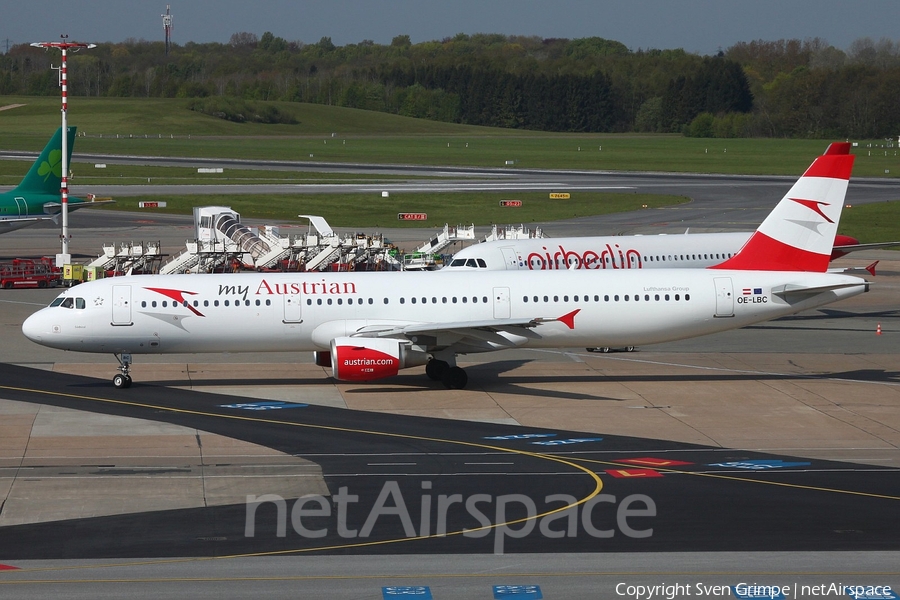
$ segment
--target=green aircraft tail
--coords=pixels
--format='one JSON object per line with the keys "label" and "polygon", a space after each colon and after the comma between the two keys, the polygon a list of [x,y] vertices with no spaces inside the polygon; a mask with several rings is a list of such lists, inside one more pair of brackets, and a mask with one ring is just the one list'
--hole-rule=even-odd
{"label": "green aircraft tail", "polygon": [[[59,128],[30,169],[20,184],[15,188],[14,193],[39,193],[58,194],[60,190],[62,170],[61,128]],[[70,160],[76,135],[76,127],[68,127],[67,164],[71,164]]]}

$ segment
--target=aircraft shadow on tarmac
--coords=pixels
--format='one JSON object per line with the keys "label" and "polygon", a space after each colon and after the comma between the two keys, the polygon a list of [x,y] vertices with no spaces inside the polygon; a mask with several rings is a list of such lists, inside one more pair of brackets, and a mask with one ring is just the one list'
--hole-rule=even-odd
{"label": "aircraft shadow on tarmac", "polygon": [[[261,378],[205,379],[197,380],[186,377],[183,379],[155,380],[144,385],[165,387],[182,386],[188,386],[193,389],[200,389],[210,387],[229,387],[248,388],[282,386],[295,386],[320,385],[333,383],[332,379],[325,380],[318,378],[287,378],[283,379]],[[109,387],[109,382],[103,379],[103,385]],[[141,385],[141,381],[135,381],[133,386]]]}
{"label": "aircraft shadow on tarmac", "polygon": [[[900,310],[895,309],[865,312],[854,312],[830,309],[823,309],[811,314],[801,314],[782,317],[768,322],[764,324],[753,325],[747,326],[741,329],[788,329],[785,327],[779,327],[778,324],[785,322],[800,322],[830,319],[857,318],[882,319],[892,319],[900,317]],[[829,327],[828,330],[847,331],[859,331],[862,329],[856,328],[849,328]]]}
{"label": "aircraft shadow on tarmac", "polygon": [[[837,379],[856,381],[893,383],[900,382],[900,372],[877,369],[865,369],[828,373],[803,374],[754,372],[748,373],[707,372],[681,375],[669,374],[612,375],[600,373],[552,376],[505,374],[532,361],[516,360],[472,365],[466,369],[470,376],[468,390],[481,391],[560,399],[609,401],[620,402],[621,398],[538,388],[533,386],[564,383],[684,383]],[[132,388],[156,388],[189,387],[193,389],[228,387],[253,389],[261,387],[331,385],[336,383],[332,377],[322,378],[261,379],[257,378],[192,380],[188,378],[145,382],[136,381]],[[411,373],[359,385],[342,391],[349,396],[418,393],[445,389],[440,383],[427,380],[423,374]],[[71,388],[111,390],[111,384],[105,379],[82,377],[80,381],[69,384]]]}

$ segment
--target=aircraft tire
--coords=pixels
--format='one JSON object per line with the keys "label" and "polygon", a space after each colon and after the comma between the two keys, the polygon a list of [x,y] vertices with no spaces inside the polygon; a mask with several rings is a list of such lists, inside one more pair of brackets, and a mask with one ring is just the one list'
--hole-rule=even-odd
{"label": "aircraft tire", "polygon": [[129,378],[122,374],[118,374],[113,377],[113,384],[115,388],[123,389],[129,387]]}
{"label": "aircraft tire", "polygon": [[442,360],[432,359],[426,365],[426,375],[431,379],[435,381],[441,381],[445,372],[450,368],[448,363]]}
{"label": "aircraft tire", "polygon": [[449,389],[462,389],[466,386],[468,379],[466,372],[461,367],[451,367],[442,375],[442,383]]}

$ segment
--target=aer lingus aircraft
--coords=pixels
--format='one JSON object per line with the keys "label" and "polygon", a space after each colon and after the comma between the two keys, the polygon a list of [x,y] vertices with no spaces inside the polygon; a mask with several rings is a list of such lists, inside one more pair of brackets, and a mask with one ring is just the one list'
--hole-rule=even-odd
{"label": "aer lingus aircraft", "polygon": [[869,284],[859,277],[826,272],[854,159],[847,144],[833,144],[810,167],[736,255],[708,269],[607,270],[590,273],[574,270],[519,271],[449,270],[421,273],[254,273],[178,275],[142,275],[96,280],[67,290],[24,322],[22,332],[36,343],[64,350],[114,354],[121,364],[113,385],[129,387],[132,354],[315,351],[317,364],[330,367],[335,379],[359,381],[394,376],[403,368],[424,365],[427,375],[453,389],[466,386],[467,373],[456,365],[456,356],[518,347],[544,348],[642,345],[699,336],[732,329],[825,305],[867,291]]}
{"label": "aer lingus aircraft", "polygon": [[[47,220],[56,221],[61,210],[61,195],[60,190],[62,170],[62,129],[59,128],[25,176],[19,185],[12,190],[0,194],[0,234],[5,233]],[[68,210],[73,210],[86,207],[94,207],[112,202],[112,200],[99,201],[80,198],[68,195]],[[70,158],[76,135],[76,127],[70,127],[68,133],[68,158]]]}

